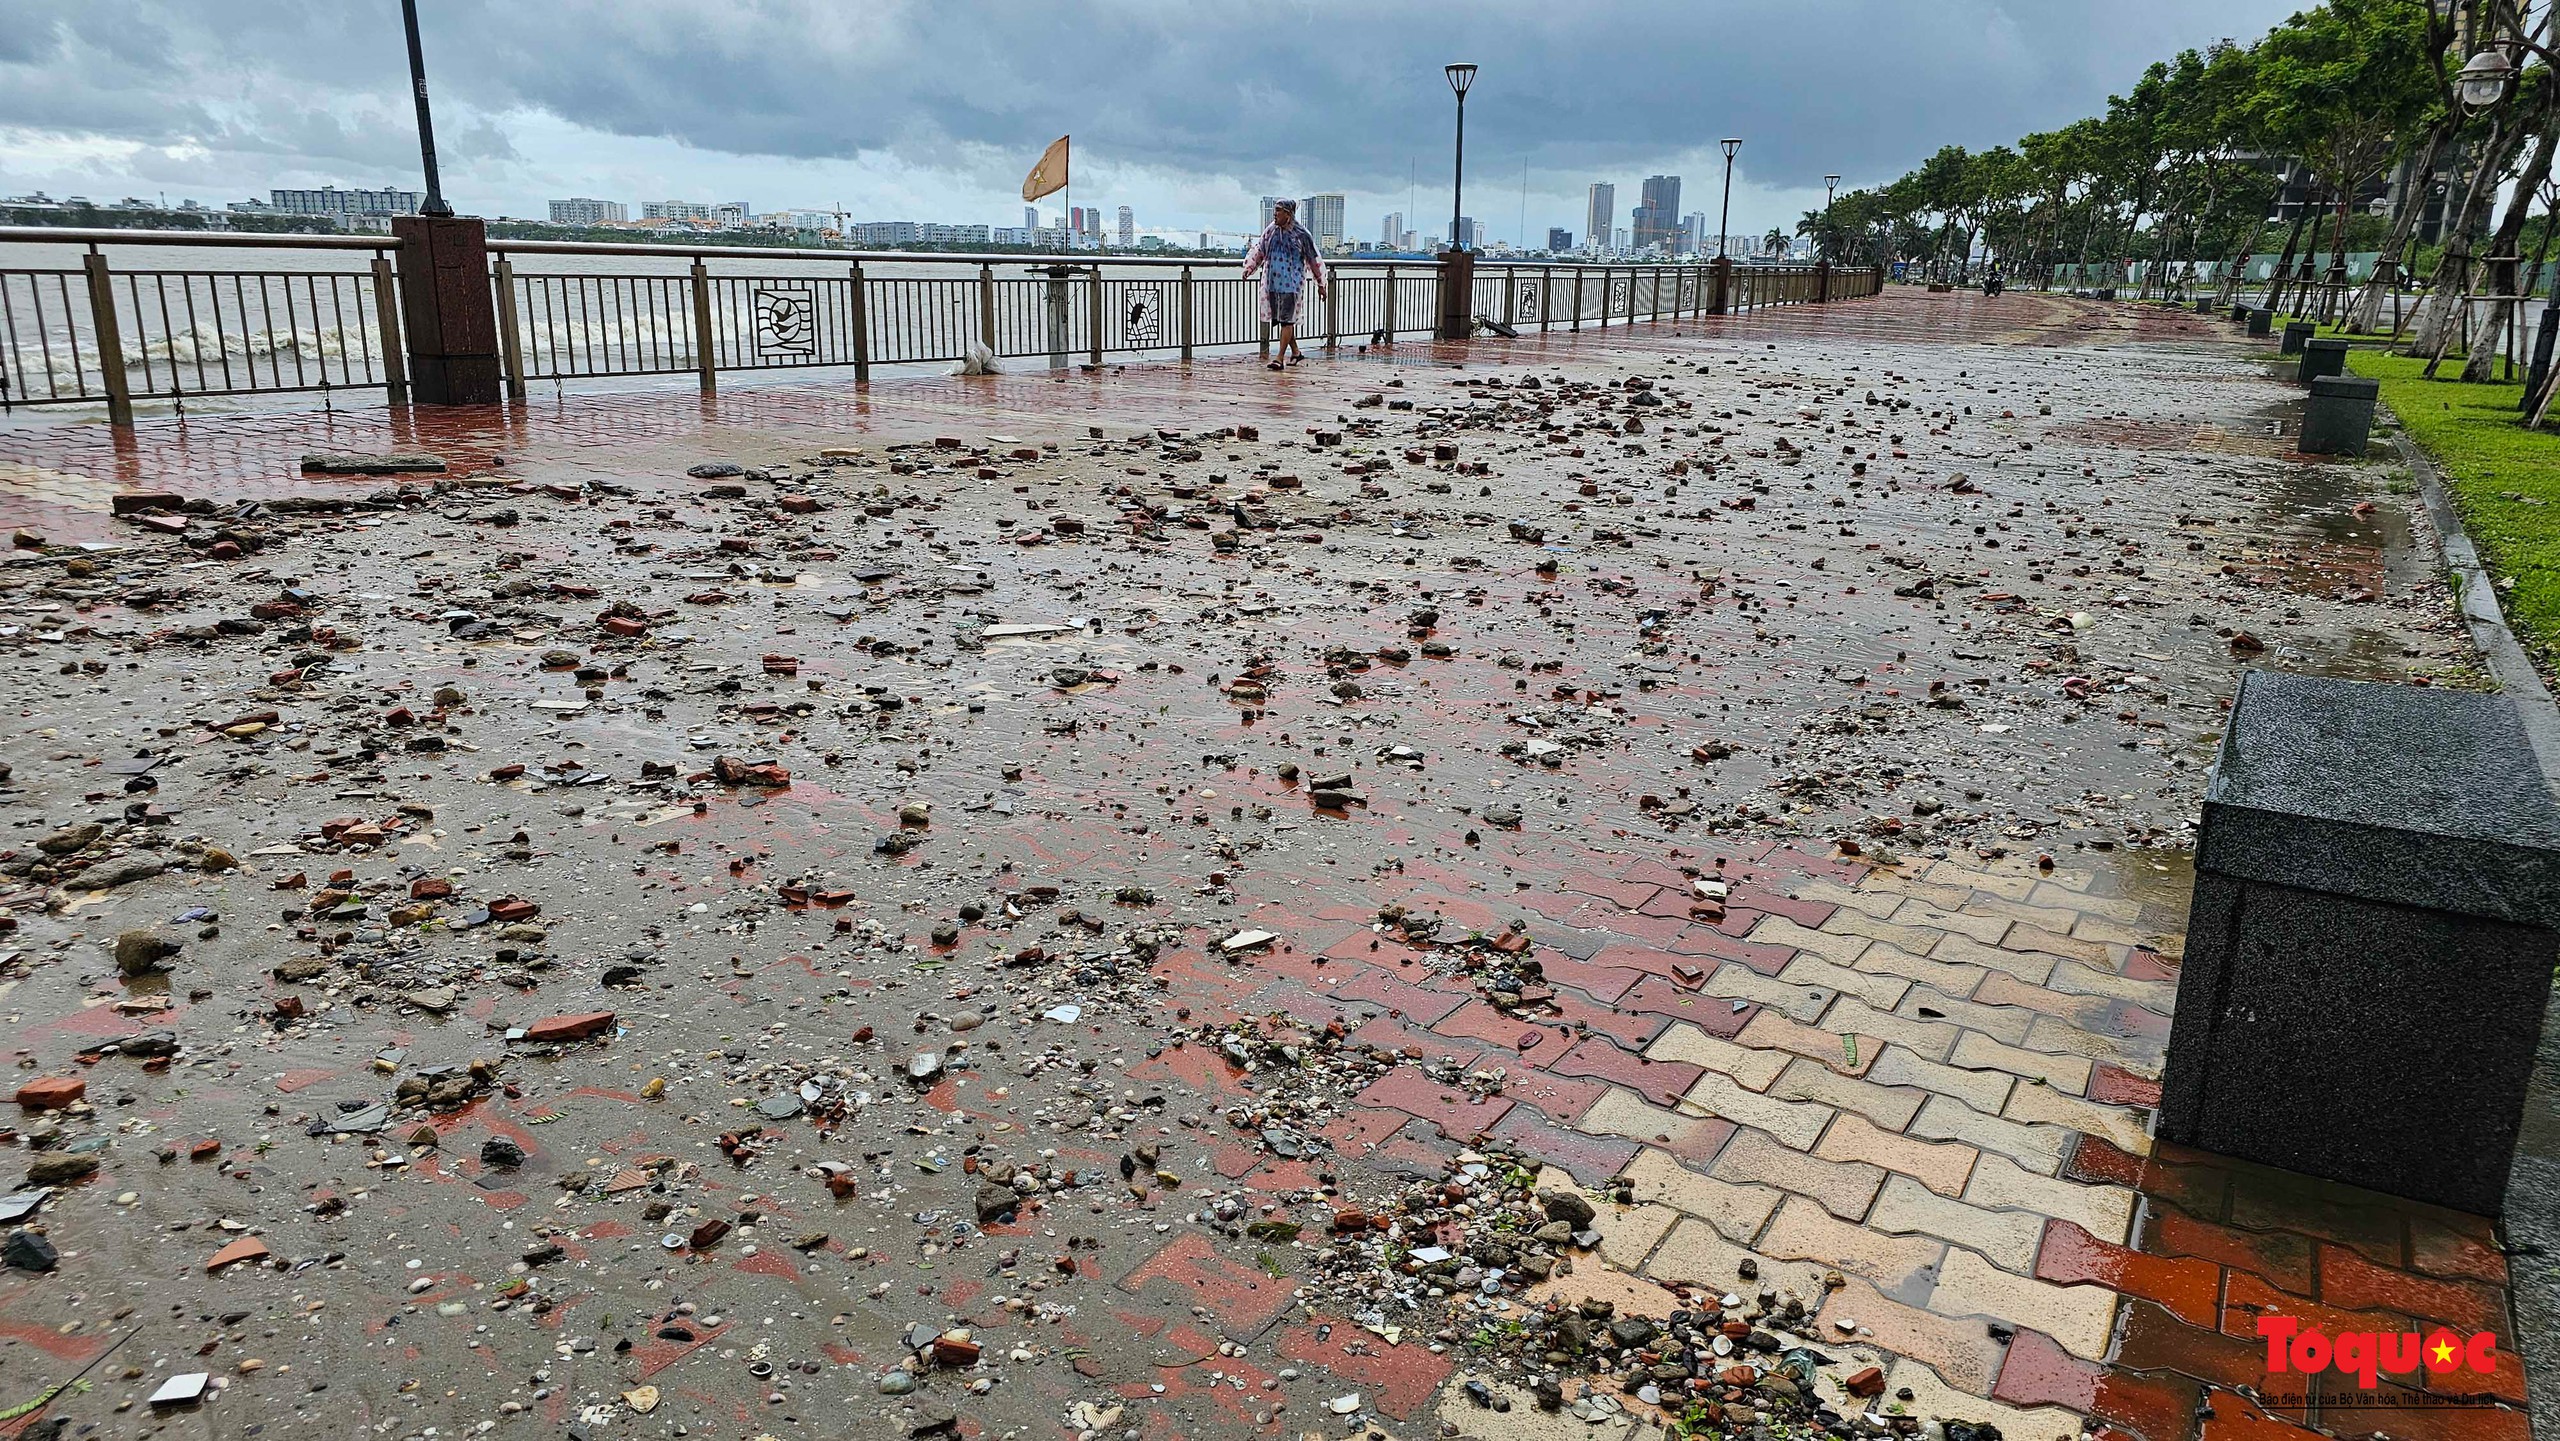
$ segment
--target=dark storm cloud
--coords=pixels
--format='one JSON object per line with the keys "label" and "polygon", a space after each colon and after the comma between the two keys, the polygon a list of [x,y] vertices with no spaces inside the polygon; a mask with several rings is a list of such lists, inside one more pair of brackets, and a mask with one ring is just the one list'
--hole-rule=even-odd
{"label": "dark storm cloud", "polygon": [[[2226,35],[2250,38],[2292,7],[2274,0],[1933,0],[1933,4],[1826,0],[1750,4],[1524,3],[1406,4],[1303,0],[1248,5],[1167,0],[937,0],[421,0],[430,64],[441,102],[484,117],[536,110],[605,134],[661,138],[709,152],[829,160],[887,148],[912,165],[966,168],[989,147],[1020,154],[1066,129],[1086,154],[1252,185],[1283,174],[1321,173],[1353,189],[1399,187],[1412,154],[1441,152],[1451,104],[1438,65],[1462,57],[1485,66],[1469,108],[1469,147],[1544,171],[1612,173],[1745,134],[1751,173],[1785,184],[1838,169],[1853,180],[1889,177],[1941,142],[1991,144],[2089,112],[2152,59]],[[408,145],[396,0],[14,0],[0,7],[0,124],[120,141],[394,164]],[[455,139],[504,154],[505,135],[485,127]]]}

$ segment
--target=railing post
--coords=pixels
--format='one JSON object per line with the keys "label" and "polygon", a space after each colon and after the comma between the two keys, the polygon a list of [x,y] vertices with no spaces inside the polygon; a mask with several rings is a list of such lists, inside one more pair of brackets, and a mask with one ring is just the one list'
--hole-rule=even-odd
{"label": "railing post", "polygon": [[413,403],[432,406],[497,404],[505,392],[484,221],[470,217],[409,215],[393,217],[392,232],[399,242],[396,277],[401,298],[401,334],[408,356],[406,369]]}
{"label": "railing post", "polygon": [[713,332],[713,314],[708,273],[704,262],[698,255],[691,263],[690,281],[699,387],[702,394],[709,395],[716,393],[716,350]]}
{"label": "railing post", "polygon": [[1386,268],[1386,290],[1383,314],[1383,328],[1391,345],[1397,332],[1397,300],[1399,287],[1396,266],[1390,263]]}
{"label": "railing post", "polygon": [[867,283],[859,260],[850,263],[849,269],[851,286],[850,315],[856,384],[869,381],[871,364],[867,307]]}
{"label": "railing post", "polygon": [[130,429],[135,422],[122,352],[120,328],[111,288],[111,274],[104,254],[92,245],[83,260],[97,349],[111,426]]}
{"label": "railing post", "polygon": [[1584,283],[1586,267],[1581,265],[1575,265],[1573,275],[1571,329],[1578,332],[1581,327]]}
{"label": "railing post", "polygon": [[1473,252],[1454,247],[1439,257],[1437,270],[1438,298],[1435,338],[1446,340],[1470,339],[1473,328]]}
{"label": "railing post", "polygon": [[1325,315],[1326,335],[1324,348],[1329,352],[1338,351],[1339,335],[1338,302],[1340,276],[1330,274],[1325,289]]}
{"label": "railing post", "polygon": [[1551,330],[1552,295],[1552,266],[1541,268],[1541,281],[1539,293],[1539,323],[1542,334]]}
{"label": "railing post", "polygon": [[1503,297],[1503,321],[1506,326],[1516,326],[1515,312],[1516,286],[1514,280],[1514,273],[1505,268],[1500,281]]}
{"label": "railing post", "polygon": [[1599,318],[1599,327],[1604,330],[1608,327],[1614,293],[1614,267],[1603,268],[1601,277],[1602,283],[1601,312]]}
{"label": "railing post", "polygon": [[502,252],[494,261],[492,274],[498,335],[506,396],[521,402],[527,395],[519,330],[514,278],[510,259]]}
{"label": "railing post", "polygon": [[1180,358],[1186,362],[1193,358],[1194,346],[1194,279],[1192,267],[1186,264],[1181,270],[1179,295],[1180,309]]}
{"label": "railing post", "polygon": [[409,394],[396,281],[390,261],[383,251],[375,251],[370,266],[374,287],[375,315],[384,373],[387,403],[396,406],[408,404]]}
{"label": "railing post", "polygon": [[1652,289],[1650,311],[1650,318],[1656,322],[1660,320],[1662,311],[1661,304],[1662,277],[1665,267],[1657,265],[1652,268]]}
{"label": "railing post", "polygon": [[991,354],[996,348],[995,288],[991,264],[982,263],[979,281],[979,326],[981,343]]}
{"label": "railing post", "polygon": [[1722,316],[1730,314],[1732,266],[1729,257],[1719,255],[1711,264],[1712,293],[1707,309],[1708,314]]}
{"label": "railing post", "polygon": [[1089,367],[1097,370],[1101,367],[1104,345],[1104,309],[1101,267],[1098,262],[1088,272],[1088,293]]}
{"label": "railing post", "polygon": [[1816,303],[1827,303],[1831,297],[1831,266],[1827,259],[1816,261],[1817,290]]}

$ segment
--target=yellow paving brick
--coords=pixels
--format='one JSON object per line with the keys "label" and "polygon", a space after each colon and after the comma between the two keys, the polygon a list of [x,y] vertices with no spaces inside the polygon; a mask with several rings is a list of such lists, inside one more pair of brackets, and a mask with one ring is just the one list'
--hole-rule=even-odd
{"label": "yellow paving brick", "polygon": [[2066,960],[2057,966],[2046,984],[2057,992],[2103,996],[2130,1001],[2162,1015],[2173,1014],[2177,987],[2174,981],[2144,980],[2126,976],[2112,969],[2104,969]]}
{"label": "yellow paving brick", "polygon": [[2129,925],[2136,924],[2141,920],[2141,903],[2122,897],[2094,896],[2046,881],[2027,897],[2033,903],[2069,909],[2079,913],[2097,915]]}
{"label": "yellow paving brick", "polygon": [[1732,1000],[1747,1000],[1773,1012],[1808,1024],[1819,1017],[1837,994],[1828,988],[1817,989],[1785,983],[1738,963],[1725,963],[1700,986],[1701,994]]}
{"label": "yellow paving brick", "polygon": [[1834,1214],[1852,1222],[1864,1216],[1883,1182],[1885,1171],[1871,1164],[1825,1161],[1779,1143],[1762,1133],[1745,1129],[1737,1133],[1718,1156],[1711,1174],[1716,1178],[1742,1185],[1772,1185],[1795,1195],[1808,1197]]}
{"label": "yellow paving brick", "polygon": [[1783,916],[1768,914],[1755,923],[1747,938],[1756,942],[1784,946],[1813,953],[1843,964],[1851,963],[1870,942],[1868,938],[1849,933],[1808,929]]}
{"label": "yellow paving brick", "polygon": [[1814,1101],[1866,1117],[1877,1125],[1897,1131],[1908,1124],[1926,1098],[1925,1093],[1907,1088],[1888,1088],[1860,1078],[1845,1076],[1809,1058],[1795,1057],[1767,1093],[1781,1099]]}
{"label": "yellow paving brick", "polygon": [[1702,1152],[1723,1133],[1705,1118],[1652,1105],[1634,1092],[1614,1087],[1605,1092],[1576,1122],[1577,1129],[1596,1135],[1613,1135],[1681,1150]]}
{"label": "yellow paving brick", "polygon": [[1974,893],[1968,885],[1933,882],[1918,875],[1896,871],[1876,870],[1868,873],[1858,884],[1858,893],[1919,898],[1940,906],[1958,908],[1965,906]]}
{"label": "yellow paving brick", "polygon": [[2029,1123],[2047,1123],[2102,1137],[2119,1148],[2136,1155],[2149,1155],[2153,1145],[2139,1112],[2125,1107],[2105,1105],[2044,1086],[2022,1084],[2016,1087],[2003,1114],[2008,1119]]}
{"label": "yellow paving brick", "polygon": [[1685,1219],[1684,1213],[1666,1205],[1652,1203],[1629,1206],[1605,1205],[1598,1208],[1592,1228],[1602,1237],[1598,1250],[1606,1261],[1623,1269],[1636,1271],[1673,1225]]}
{"label": "yellow paving brick", "polygon": [[1951,860],[1941,860],[1934,863],[1927,878],[1933,883],[1964,887],[2018,900],[2026,900],[2039,883],[2034,876],[2022,872],[1996,871]]}
{"label": "yellow paving brick", "polygon": [[2164,1044],[2156,1038],[2123,1038],[2085,1030],[2057,1017],[2043,1017],[2031,1027],[2024,1046],[2030,1050],[2081,1056],[2096,1061],[2107,1061],[2152,1074],[2157,1072],[2155,1061]]}
{"label": "yellow paving brick", "polygon": [[1939,1195],[1906,1175],[1889,1176],[1864,1224],[1888,1233],[1919,1233],[1978,1251],[2003,1268],[2023,1275],[2032,1274],[2044,1230],[2045,1218],[2023,1211],[1986,1209]]}
{"label": "yellow paving brick", "polygon": [[[2036,1018],[2034,1014],[1994,1003],[1983,1003],[1941,993],[1927,986],[1913,989],[1895,1009],[1896,1013],[1916,1020],[1949,1022],[2011,1044],[2022,1042]],[[1997,982],[2022,985],[2004,973],[1990,972],[1982,983],[1987,986]]]}
{"label": "yellow paving brick", "polygon": [[1982,978],[1990,972],[1980,966],[1936,960],[1878,942],[1862,953],[1855,965],[1856,970],[1879,973],[1929,985],[1949,995],[1969,995]]}
{"label": "yellow paving brick", "polygon": [[1934,1280],[1946,1246],[1941,1242],[1919,1235],[1891,1236],[1836,1217],[1802,1197],[1789,1197],[1758,1242],[1761,1252],[1780,1259],[1803,1260],[1865,1278],[1887,1291],[1900,1293],[1908,1286],[1923,1294]]}
{"label": "yellow paving brick", "polygon": [[1647,1147],[1630,1161],[1622,1174],[1631,1183],[1638,1203],[1664,1205],[1707,1222],[1729,1237],[1745,1240],[1756,1236],[1783,1197],[1779,1191],[1767,1185],[1739,1183],[1705,1176],[1688,1168],[1666,1152]]}
{"label": "yellow paving brick", "polygon": [[1923,928],[1881,920],[1858,912],[1842,910],[1834,912],[1821,928],[1824,932],[1864,936],[1915,951],[1926,950],[1946,931],[1934,928]]}
{"label": "yellow paving brick", "polygon": [[1854,889],[1823,878],[1806,878],[1787,886],[1788,893],[1797,899],[1827,903],[1859,910],[1879,918],[1886,917],[1905,900],[1903,894],[1869,884]]}
{"label": "yellow paving brick", "polygon": [[2002,944],[2005,949],[2038,952],[2080,960],[2094,964],[2106,965],[2112,962],[2116,950],[2105,943],[2078,939],[2032,926],[2014,925]]}
{"label": "yellow paving brick", "polygon": [[1819,1275],[1805,1265],[1764,1256],[1728,1238],[1703,1221],[1685,1218],[1666,1236],[1643,1267],[1642,1275],[1665,1285],[1695,1285],[1721,1292],[1741,1285],[1740,1262],[1753,1260],[1764,1284],[1793,1286],[1809,1297],[1820,1293]]}
{"label": "yellow paving brick", "polygon": [[1886,1394],[1897,1396],[1907,1389],[1914,1399],[1905,1406],[1908,1414],[1927,1417],[1954,1416],[1988,1422],[1998,1427],[2005,1441],[2074,1441],[2082,1434],[2083,1420],[2077,1413],[2058,1406],[2016,1407],[1959,1390],[1949,1385],[1926,1364],[1909,1358],[1894,1358],[1886,1371]]}
{"label": "yellow paving brick", "polygon": [[1985,1152],[1997,1152],[2048,1176],[2058,1172],[2072,1142],[2072,1133],[2058,1127],[2030,1125],[1978,1112],[1949,1096],[1932,1096],[1912,1122],[1907,1134],[1933,1139],[1961,1140]]}
{"label": "yellow paving brick", "polygon": [[2085,1184],[2027,1171],[2003,1156],[1986,1153],[1977,1163],[1963,1199],[1971,1205],[1993,1209],[2008,1208],[2076,1222],[2100,1239],[2120,1244],[2126,1241],[2137,1197],[2134,1192],[2121,1186]]}
{"label": "yellow paving brick", "polygon": [[2000,1072],[1963,1069],[1917,1056],[1903,1046],[1889,1045],[1866,1079],[1875,1084],[1901,1088],[1908,1087],[1955,1098],[1986,1114],[1997,1115],[2005,1105],[2010,1090],[2017,1084],[2014,1078]]}
{"label": "yellow paving brick", "polygon": [[[2005,1349],[1995,1342],[1979,1319],[1946,1317],[1890,1299],[1862,1277],[1843,1276],[1847,1284],[1821,1299],[1819,1335],[1827,1342],[1866,1342],[1901,1356],[1923,1359],[1960,1389],[1977,1396],[1989,1396]],[[1839,1330],[1840,1322],[1855,1323],[1855,1332]]]}
{"label": "yellow paving brick", "polygon": [[1853,996],[1842,996],[1825,1015],[1825,1027],[1835,1032],[1868,1035],[1898,1044],[1930,1059],[1943,1060],[1961,1037],[1961,1028],[1948,1023],[1917,1020],[1878,1010]]}
{"label": "yellow paving brick", "polygon": [[1882,1048],[1882,1041],[1874,1036],[1839,1032],[1800,1023],[1765,1009],[1751,1016],[1736,1039],[1743,1045],[1783,1050],[1818,1061],[1846,1075],[1859,1075],[1869,1068]]}
{"label": "yellow paving brick", "polygon": [[1931,1142],[1880,1128],[1862,1116],[1844,1111],[1828,1129],[1812,1153],[1825,1160],[1866,1162],[1919,1180],[1931,1189],[1950,1197],[1961,1195],[1979,1153],[1973,1146],[1959,1142]]}
{"label": "yellow paving brick", "polygon": [[1811,954],[1800,953],[1780,972],[1779,980],[1797,986],[1826,988],[1830,992],[1852,994],[1882,1009],[1892,1009],[1911,987],[1911,980],[1897,975],[1875,973],[1868,964],[1878,951],[1891,951],[1895,948],[1879,945],[1868,948],[1857,967],[1846,967]]}
{"label": "yellow paving brick", "polygon": [[1751,1090],[1765,1092],[1791,1062],[1786,1053],[1751,1048],[1708,1034],[1694,1025],[1683,1022],[1670,1027],[1644,1052],[1649,1059],[1683,1061],[1727,1074]]}
{"label": "yellow paving brick", "polygon": [[2105,1358],[2114,1312],[2116,1293],[2095,1285],[2059,1285],[2005,1272],[1974,1253],[1957,1248],[1948,1253],[1929,1301],[1931,1311],[1948,1316],[1981,1315],[2045,1333],[2071,1353],[2092,1361]]}
{"label": "yellow paving brick", "polygon": [[1962,934],[1947,933],[1927,952],[1933,959],[1974,965],[2006,972],[2031,984],[2042,984],[2060,959],[2049,954],[1986,945]]}
{"label": "yellow paving brick", "polygon": [[1893,923],[1917,929],[1962,933],[1988,944],[1998,944],[2013,923],[2010,918],[1973,909],[1942,907],[1912,898],[1888,918]]}
{"label": "yellow paving brick", "polygon": [[1799,1149],[1810,1149],[1835,1114],[1829,1107],[1813,1103],[1779,1100],[1745,1088],[1730,1076],[1708,1070],[1684,1097],[1684,1106],[1764,1131]]}
{"label": "yellow paving brick", "polygon": [[2023,1077],[2039,1078],[2072,1094],[2085,1094],[2093,1062],[2084,1055],[2062,1056],[2006,1044],[1970,1030],[1961,1037],[1947,1059],[1958,1066],[2004,1070]]}
{"label": "yellow paving brick", "polygon": [[1968,908],[2057,932],[2068,933],[2084,913],[2071,907],[2042,906],[1997,896],[1981,896],[1970,902]]}
{"label": "yellow paving brick", "polygon": [[2075,939],[2127,946],[2141,944],[2147,939],[2146,934],[2124,924],[2105,917],[2084,915],[2077,918],[2068,932]]}
{"label": "yellow paving brick", "polygon": [[[2075,1025],[2084,1026],[2103,1019],[2109,1003],[2106,997],[2067,993],[2047,986],[2029,984],[2002,973],[1993,973],[1985,978],[1975,993],[1975,999],[1987,1004],[2018,1008],[2064,1019]],[[2000,1037],[2013,1043],[2023,1041],[2026,1028],[2022,1026],[2020,1035]],[[2028,1016],[2029,1028],[2035,1018]]]}

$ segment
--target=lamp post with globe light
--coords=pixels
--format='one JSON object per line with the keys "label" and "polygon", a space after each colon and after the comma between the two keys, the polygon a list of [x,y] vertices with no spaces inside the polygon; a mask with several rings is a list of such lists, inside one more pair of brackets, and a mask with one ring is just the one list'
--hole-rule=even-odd
{"label": "lamp post with globe light", "polygon": [[1726,138],[1720,142],[1726,161],[1723,189],[1723,199],[1720,213],[1718,243],[1718,259],[1727,259],[1727,246],[1726,233],[1729,229],[1730,193],[1734,160],[1743,142],[1737,138]]}

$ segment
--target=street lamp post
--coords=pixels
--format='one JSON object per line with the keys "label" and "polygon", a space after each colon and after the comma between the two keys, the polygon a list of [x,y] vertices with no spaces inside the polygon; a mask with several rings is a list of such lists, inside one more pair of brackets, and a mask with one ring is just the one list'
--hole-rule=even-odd
{"label": "street lamp post", "polygon": [[1722,206],[1720,213],[1718,243],[1718,259],[1727,259],[1727,233],[1729,226],[1730,192],[1734,159],[1743,141],[1737,138],[1725,138],[1721,144],[1726,161]]}
{"label": "street lamp post", "polygon": [[444,217],[453,215],[452,207],[443,199],[433,138],[429,99],[418,26],[415,0],[401,0],[426,189],[426,197],[420,213],[427,216]]}
{"label": "street lamp post", "polygon": [[1452,63],[1444,66],[1444,73],[1456,97],[1457,106],[1453,184],[1453,205],[1450,244],[1452,250],[1465,249],[1465,237],[1460,234],[1462,215],[1464,102],[1480,67],[1472,63]]}
{"label": "street lamp post", "polygon": [[1826,203],[1824,212],[1822,245],[1824,252],[1822,259],[1837,259],[1829,253],[1836,240],[1836,232],[1833,225],[1833,210],[1837,186],[1842,177],[1838,173],[1825,174],[1826,192]]}

